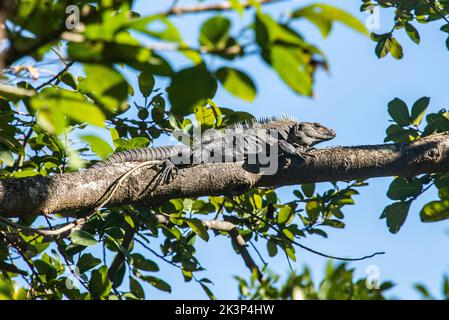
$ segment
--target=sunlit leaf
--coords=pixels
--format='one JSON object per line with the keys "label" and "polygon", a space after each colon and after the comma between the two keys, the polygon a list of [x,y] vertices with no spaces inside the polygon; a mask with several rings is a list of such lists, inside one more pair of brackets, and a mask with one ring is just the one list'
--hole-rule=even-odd
{"label": "sunlit leaf", "polygon": [[74,244],[82,245],[88,247],[86,246],[91,246],[97,244],[97,242],[93,236],[87,232],[83,230],[72,230],[71,235],[70,233],[70,238]]}
{"label": "sunlit leaf", "polygon": [[332,28],[332,24],[335,22],[339,22],[355,30],[364,34],[368,33],[365,25],[352,15],[349,13],[336,7],[326,4],[313,4],[301,8],[292,12],[291,14],[292,18],[298,18],[303,17],[307,19],[318,27],[325,38],[328,35]]}
{"label": "sunlit leaf", "polygon": [[184,220],[191,229],[201,238],[205,241],[207,241],[209,240],[209,236],[206,228],[199,219],[186,219]]}
{"label": "sunlit leaf", "polygon": [[242,71],[235,69],[225,67],[227,68],[220,68],[216,73],[217,77],[225,89],[232,94],[244,100],[249,101],[253,101],[256,95],[256,88],[254,83],[250,77]]}
{"label": "sunlit leaf", "polygon": [[420,213],[420,215],[421,221],[426,222],[434,222],[448,219],[449,217],[449,202],[448,200],[444,200],[442,201],[432,201],[426,204],[422,209]]}

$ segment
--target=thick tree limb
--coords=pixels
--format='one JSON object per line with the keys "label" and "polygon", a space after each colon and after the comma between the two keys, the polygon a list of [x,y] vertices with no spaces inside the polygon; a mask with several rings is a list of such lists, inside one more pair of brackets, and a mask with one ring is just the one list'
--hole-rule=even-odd
{"label": "thick tree limb", "polygon": [[[305,161],[294,158],[286,168],[279,168],[277,174],[269,176],[259,175],[244,169],[244,163],[211,164],[194,166],[182,169],[171,184],[154,186],[154,181],[157,175],[157,169],[149,167],[141,167],[124,179],[110,198],[109,205],[136,204],[147,206],[156,206],[169,199],[214,195],[223,195],[238,194],[254,187],[275,187],[315,182],[334,181],[387,176],[412,176],[423,173],[449,172],[449,132],[423,138],[410,144],[393,144],[322,149],[313,151],[314,157],[310,157]],[[40,214],[63,213],[75,210],[82,210],[95,207],[104,196],[108,189],[124,174],[138,164],[126,163],[95,170],[85,170],[73,173],[59,174],[47,177],[35,176],[35,177],[0,180],[0,215],[4,217],[24,216],[31,214]]]}

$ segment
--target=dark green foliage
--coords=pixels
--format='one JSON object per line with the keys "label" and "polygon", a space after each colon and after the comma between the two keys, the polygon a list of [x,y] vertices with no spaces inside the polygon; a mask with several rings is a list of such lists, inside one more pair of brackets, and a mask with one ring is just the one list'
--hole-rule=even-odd
{"label": "dark green foliage", "polygon": [[[0,178],[16,178],[63,173],[78,170],[117,151],[146,147],[177,128],[191,134],[196,125],[202,128],[221,128],[254,118],[250,113],[219,106],[213,100],[218,90],[224,90],[245,102],[253,102],[257,97],[258,75],[239,67],[240,60],[254,54],[260,58],[298,95],[313,96],[317,67],[328,68],[327,56],[293,25],[296,20],[306,20],[316,26],[324,37],[328,37],[335,23],[340,23],[363,34],[367,33],[362,23],[346,12],[327,4],[295,5],[291,12],[279,17],[255,5],[244,13],[251,24],[240,29],[227,12],[215,13],[198,24],[198,38],[192,43],[185,43],[183,32],[172,21],[172,16],[161,14],[143,16],[132,10],[133,1],[79,1],[81,28],[66,30],[66,7],[74,1],[17,1],[16,13],[9,19],[7,33],[13,44],[4,57],[5,66],[12,66],[4,76],[8,85],[0,85]],[[291,201],[282,204],[274,190],[252,190],[237,197],[215,196],[187,199],[173,199],[155,208],[131,206],[113,207],[107,205],[94,214],[81,226],[56,239],[18,231],[10,224],[13,220],[0,221],[0,299],[150,299],[145,288],[149,286],[170,294],[172,287],[157,274],[164,267],[172,267],[188,282],[194,282],[210,299],[214,299],[211,280],[199,276],[204,269],[196,254],[197,241],[206,242],[217,236],[228,236],[228,232],[208,230],[202,221],[218,219],[233,223],[243,239],[266,247],[268,256],[273,257],[282,253],[288,261],[298,259],[297,245],[306,236],[328,237],[326,230],[345,228],[343,208],[353,204],[359,188],[368,184],[362,181],[332,183],[324,192],[313,183],[297,187]],[[383,283],[378,290],[367,290],[364,280],[353,280],[353,271],[345,265],[330,266],[320,287],[314,286],[307,269],[300,275],[291,274],[284,286],[276,286],[277,276],[269,276],[267,282],[257,282],[255,272],[249,284],[239,277],[241,298],[291,299],[299,293],[307,299],[382,299],[391,283]],[[409,178],[395,178],[386,194],[394,201],[382,214],[391,232],[398,232],[410,211],[414,200],[431,186],[437,187],[439,198],[422,207],[421,218],[425,223],[449,218],[448,177],[442,173]],[[395,98],[387,107],[394,123],[388,127],[386,141],[409,142],[430,134],[449,130],[449,113],[445,110],[425,116],[430,98],[422,97],[409,108],[403,101]],[[403,55],[402,49],[392,32],[403,28],[413,42],[420,44],[420,37],[416,22],[442,21],[438,12],[419,1],[409,2],[363,1],[362,11],[372,4],[384,7],[397,6],[394,30],[370,37],[377,42],[376,53],[380,58],[390,53],[399,60]],[[38,228],[66,222],[64,215],[55,212],[50,218],[30,215],[13,221],[22,225]],[[37,81],[33,58],[36,64],[53,63],[54,70],[61,70],[55,77]],[[180,68],[174,68],[174,55],[185,57],[187,62]],[[243,11],[242,1],[232,0],[232,8],[241,15]],[[25,278],[27,287],[21,288],[17,281],[20,276]],[[85,216],[88,212],[71,212],[70,216]],[[449,32],[448,23],[441,27],[442,32]],[[428,296],[424,287],[419,287],[420,292]],[[444,295],[449,295],[446,280]],[[445,0],[440,6],[449,10]]]}
{"label": "dark green foliage", "polygon": [[416,27],[416,23],[429,23],[433,22],[445,24],[441,27],[441,31],[448,33],[447,20],[448,4],[446,0],[440,1],[428,0],[406,1],[363,0],[361,11],[372,12],[376,7],[387,8],[395,8],[395,15],[394,24],[388,32],[380,34],[371,33],[371,39],[377,43],[375,50],[376,55],[381,59],[390,53],[396,59],[402,59],[403,55],[403,50],[401,45],[393,35],[399,30],[403,29],[413,43],[420,44],[421,37]]}
{"label": "dark green foliage", "polygon": [[291,272],[287,279],[280,284],[280,276],[271,272],[267,272],[267,280],[259,284],[254,275],[248,281],[241,277],[235,277],[239,283],[240,299],[247,299],[256,300],[261,299],[284,300],[382,300],[386,299],[385,292],[392,288],[394,284],[390,282],[381,282],[377,279],[372,279],[368,278],[356,280],[354,277],[354,269],[349,269],[346,264],[334,264],[331,262],[327,263],[325,278],[318,284],[314,283],[310,269],[306,266],[301,273]]}

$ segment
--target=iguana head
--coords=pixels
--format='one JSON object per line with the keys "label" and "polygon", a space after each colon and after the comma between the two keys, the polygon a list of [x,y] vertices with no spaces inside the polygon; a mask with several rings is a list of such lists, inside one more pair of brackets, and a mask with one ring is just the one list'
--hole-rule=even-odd
{"label": "iguana head", "polygon": [[294,125],[290,131],[289,136],[289,140],[295,143],[300,145],[309,147],[319,143],[325,141],[333,139],[336,135],[335,131],[326,127],[319,123],[315,122],[312,123],[308,122],[301,122]]}

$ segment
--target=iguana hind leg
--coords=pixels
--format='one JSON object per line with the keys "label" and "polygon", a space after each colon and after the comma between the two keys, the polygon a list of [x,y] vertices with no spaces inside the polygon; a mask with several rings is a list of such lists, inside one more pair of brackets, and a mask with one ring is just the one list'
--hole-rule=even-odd
{"label": "iguana hind leg", "polygon": [[177,174],[178,170],[178,168],[168,159],[167,159],[162,162],[156,165],[156,168],[160,171],[158,174],[157,184],[161,183],[162,184],[167,184],[173,181]]}

